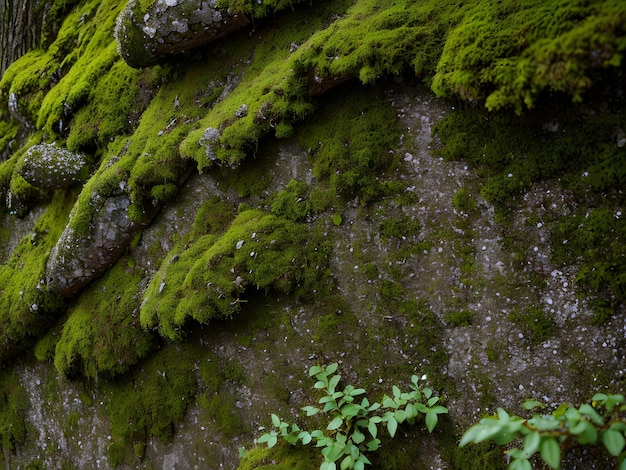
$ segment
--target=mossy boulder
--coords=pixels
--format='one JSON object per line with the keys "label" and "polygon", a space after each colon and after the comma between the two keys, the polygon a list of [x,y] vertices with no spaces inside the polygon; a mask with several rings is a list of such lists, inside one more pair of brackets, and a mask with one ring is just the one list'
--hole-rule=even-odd
{"label": "mossy boulder", "polygon": [[[46,267],[46,277],[49,288],[60,295],[68,297],[75,294],[110,268],[120,258],[142,225],[130,219],[129,210],[131,203],[130,196],[121,189],[105,198],[97,193],[92,193],[87,208],[82,208],[79,201],[70,215],[70,221],[52,251]],[[92,212],[89,221],[82,220],[79,227],[74,221],[83,217],[74,217],[82,211]]]}
{"label": "mossy boulder", "polygon": [[147,8],[138,1],[131,0],[118,18],[115,34],[119,45],[119,53],[131,67],[143,67],[153,65],[161,58],[173,55],[202,45],[224,36],[250,23],[243,13],[217,7],[217,0],[206,1],[196,0],[187,1],[171,0],[158,0],[151,3]]}
{"label": "mossy boulder", "polygon": [[16,165],[15,172],[30,184],[40,189],[47,190],[67,188],[86,179],[88,170],[86,158],[80,154],[74,153],[55,144],[42,143],[29,148]]}

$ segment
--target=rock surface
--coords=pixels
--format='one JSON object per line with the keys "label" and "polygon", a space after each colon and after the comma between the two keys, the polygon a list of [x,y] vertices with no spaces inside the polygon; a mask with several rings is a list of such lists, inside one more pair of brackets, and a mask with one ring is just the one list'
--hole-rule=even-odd
{"label": "rock surface", "polygon": [[195,0],[188,1],[170,0],[156,0],[144,11],[137,0],[131,0],[119,17],[115,33],[119,46],[120,54],[128,64],[134,67],[146,67],[154,64],[160,59],[200,46],[227,35],[241,27],[249,24],[249,20],[241,13],[218,8],[216,0],[207,1]]}
{"label": "rock surface", "polygon": [[53,144],[37,144],[28,149],[17,165],[15,171],[30,184],[40,189],[47,190],[67,188],[85,179],[85,172],[87,163],[85,157]]}
{"label": "rock surface", "polygon": [[89,232],[85,234],[77,234],[72,225],[72,220],[70,215],[70,221],[53,250],[47,263],[46,274],[48,287],[54,292],[67,297],[74,295],[113,265],[127,248],[130,242],[140,226],[131,220],[128,213],[131,202],[128,195],[121,191],[117,194],[104,198],[94,195],[91,201],[93,209],[93,216],[89,225]]}

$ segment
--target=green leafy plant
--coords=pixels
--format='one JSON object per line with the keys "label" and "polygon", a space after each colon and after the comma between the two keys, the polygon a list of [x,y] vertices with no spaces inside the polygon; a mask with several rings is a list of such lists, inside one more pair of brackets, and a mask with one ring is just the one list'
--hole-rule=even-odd
{"label": "green leafy plant", "polygon": [[397,386],[393,386],[393,396],[384,396],[381,402],[370,403],[366,397],[359,398],[367,392],[363,389],[348,385],[342,390],[336,390],[342,377],[336,373],[339,364],[334,363],[327,366],[314,366],[310,368],[309,375],[317,380],[313,388],[324,391],[324,396],[317,402],[323,407],[307,406],[302,408],[308,417],[320,414],[327,414],[331,419],[324,430],[318,429],[311,431],[302,430],[296,423],[290,424],[281,420],[277,415],[272,414],[272,423],[275,429],[262,435],[258,440],[259,443],[267,443],[268,447],[274,447],[280,438],[293,445],[300,443],[307,445],[311,443],[320,448],[324,459],[319,470],[352,469],[358,470],[372,464],[364,453],[376,451],[381,446],[381,441],[378,437],[378,426],[385,426],[391,438],[395,436],[399,425],[403,423],[414,424],[423,417],[428,431],[432,432],[438,422],[438,415],[449,412],[446,408],[439,404],[440,398],[434,394],[432,389],[420,386],[420,381],[425,381],[426,377],[411,376],[410,392],[402,392]]}
{"label": "green leafy plant", "polygon": [[[467,430],[462,437],[459,446],[491,440],[500,445],[506,445],[520,438],[524,446],[510,449],[505,452],[511,460],[509,466],[510,470],[528,470],[532,468],[530,461],[531,457],[538,452],[542,460],[552,469],[560,468],[563,450],[573,445],[594,445],[602,443],[611,456],[618,457],[618,470],[626,470],[626,438],[626,407],[624,396],[620,394],[610,395],[599,393],[593,396],[591,404],[585,403],[576,408],[564,403],[550,414],[534,414],[530,420],[515,415],[511,415],[502,409],[497,409],[497,415],[482,420]],[[530,410],[543,406],[539,401],[528,401],[523,404],[525,409]]]}

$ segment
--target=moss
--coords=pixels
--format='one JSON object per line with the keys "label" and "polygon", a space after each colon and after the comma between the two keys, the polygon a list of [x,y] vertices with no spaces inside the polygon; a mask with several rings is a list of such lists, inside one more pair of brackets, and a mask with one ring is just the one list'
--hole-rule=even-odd
{"label": "moss", "polygon": [[531,345],[535,346],[552,337],[557,332],[557,325],[553,318],[539,306],[535,306],[523,312],[515,311],[508,315],[509,320],[519,325],[524,333],[528,338]]}
{"label": "moss", "polygon": [[14,450],[16,445],[22,444],[26,438],[26,415],[29,404],[29,398],[25,389],[20,385],[18,376],[13,372],[6,370],[0,371],[0,441],[3,449]]}
{"label": "moss", "polygon": [[473,318],[473,312],[469,311],[451,311],[453,312],[448,312],[443,316],[447,324],[452,327],[457,327],[468,326],[472,324]]}
{"label": "moss", "polygon": [[395,110],[382,99],[373,100],[372,96],[380,96],[381,90],[375,89],[359,88],[348,92],[344,89],[334,92],[326,98],[314,116],[297,129],[296,135],[302,148],[308,149],[312,156],[315,177],[320,181],[330,183],[336,193],[348,201],[357,196],[364,205],[387,193],[384,184],[379,178],[392,168],[395,162],[392,150],[399,140],[399,130],[396,126]]}
{"label": "moss", "polygon": [[141,310],[141,322],[146,327],[159,329],[162,334],[173,339],[181,337],[181,330],[190,319],[204,324],[214,319],[227,317],[239,311],[245,290],[249,287],[266,290],[274,289],[284,292],[309,292],[327,274],[324,269],[328,252],[323,246],[319,234],[313,235],[306,226],[277,218],[273,215],[259,210],[247,210],[239,214],[225,233],[219,236],[208,234],[186,243],[186,247],[168,263],[163,265],[149,286]]}
{"label": "moss", "polygon": [[470,193],[467,188],[463,187],[455,193],[452,201],[454,206],[457,210],[462,212],[469,213],[473,211],[477,208],[477,203]]}
{"label": "moss", "polygon": [[246,456],[241,461],[236,470],[314,470],[319,468],[320,460],[319,451],[309,446],[291,446],[287,444],[280,444],[270,449],[266,447],[257,447],[248,451]]}
{"label": "moss", "polygon": [[166,442],[172,437],[175,424],[183,418],[197,390],[196,378],[191,368],[191,362],[185,353],[173,347],[165,347],[142,363],[141,369],[116,381],[105,384],[103,388],[107,396],[107,409],[111,424],[112,441],[108,451],[111,465],[134,462],[136,458],[135,449],[140,448],[151,435],[160,438]]}
{"label": "moss", "polygon": [[46,262],[50,251],[60,236],[65,221],[73,200],[73,195],[56,191],[47,209],[36,222],[32,233],[22,238],[13,252],[10,259],[0,267],[0,285],[4,286],[0,300],[0,311],[2,318],[0,333],[0,360],[4,360],[27,347],[44,332],[55,320],[64,305],[63,300],[48,290],[45,281]]}
{"label": "moss", "polygon": [[55,349],[54,363],[58,371],[65,375],[81,375],[89,378],[110,377],[125,373],[132,366],[149,355],[156,345],[154,336],[141,329],[139,319],[139,285],[143,274],[130,266],[129,259],[123,257],[113,268],[89,287],[86,292],[70,310],[68,318],[64,323]]}

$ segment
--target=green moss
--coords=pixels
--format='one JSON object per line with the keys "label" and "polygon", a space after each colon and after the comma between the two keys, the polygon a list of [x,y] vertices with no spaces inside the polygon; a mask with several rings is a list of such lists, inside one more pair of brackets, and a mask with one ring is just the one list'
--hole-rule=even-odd
{"label": "green moss", "polygon": [[469,213],[473,211],[477,208],[477,203],[470,193],[467,188],[463,187],[454,194],[453,200],[453,205],[458,211],[462,211],[466,213]]}
{"label": "green moss", "polygon": [[[451,31],[440,58],[432,87],[439,94],[458,94],[465,99],[483,100],[489,110],[512,106],[519,113],[524,108],[532,108],[544,92],[564,92],[579,102],[583,95],[594,83],[597,68],[618,68],[621,64],[621,57],[626,47],[623,25],[626,13],[614,0],[590,3],[581,1],[564,4],[535,1],[523,5],[512,1],[496,3],[480,2],[469,8],[459,25]],[[590,51],[596,51],[597,57],[590,60]]]}
{"label": "green moss", "polygon": [[330,183],[336,193],[348,201],[357,196],[364,205],[371,202],[387,192],[386,184],[378,178],[392,168],[395,162],[392,150],[399,142],[399,129],[397,128],[395,111],[380,94],[383,90],[367,88],[348,89],[338,90],[325,97],[319,109],[314,116],[297,128],[296,135],[302,148],[308,149],[312,156],[315,176],[319,181]]}
{"label": "green moss", "polygon": [[533,346],[537,345],[553,336],[557,330],[557,325],[553,318],[539,306],[536,306],[524,311],[515,311],[508,315],[508,319],[518,325]]}
{"label": "green moss", "polygon": [[88,288],[68,313],[69,317],[64,324],[55,348],[54,363],[59,372],[66,375],[80,375],[91,378],[104,377],[112,377],[123,373],[152,352],[155,346],[155,337],[141,329],[139,319],[139,303],[138,290],[143,273],[131,267],[128,258],[122,258],[118,263]]}
{"label": "green moss", "polygon": [[172,437],[175,424],[183,418],[197,390],[196,377],[192,370],[191,362],[184,352],[172,347],[166,347],[143,362],[141,369],[116,381],[105,384],[103,388],[107,396],[107,408],[110,420],[112,441],[109,447],[109,457],[111,465],[134,462],[138,457],[134,451],[145,445],[146,439],[152,436],[160,438],[166,442]]}
{"label": "green moss", "polygon": [[55,320],[63,306],[63,300],[48,290],[45,283],[46,262],[50,251],[60,236],[70,208],[73,202],[73,195],[56,191],[45,212],[36,222],[32,233],[21,239],[7,263],[0,266],[0,283],[3,287],[0,303],[1,326],[0,331],[0,360],[4,360],[27,347],[44,332]]}
{"label": "green moss", "polygon": [[22,444],[26,438],[26,413],[29,406],[29,398],[25,389],[20,385],[18,376],[13,372],[3,369],[0,373],[0,441],[3,449],[14,450],[16,445]]}
{"label": "green moss", "polygon": [[320,461],[319,450],[308,446],[291,446],[287,444],[280,444],[272,448],[264,447],[257,447],[248,451],[246,456],[240,463],[236,470],[315,470],[319,468]]}
{"label": "green moss", "polygon": [[158,328],[162,335],[179,339],[186,323],[191,320],[206,324],[212,319],[227,317],[239,311],[245,289],[252,288],[305,294],[314,289],[327,274],[325,266],[328,252],[321,234],[311,231],[304,225],[277,218],[272,214],[257,210],[246,210],[238,215],[225,233],[219,236],[207,234],[174,249],[176,255],[163,265],[148,287],[141,310],[141,322],[147,328]]}
{"label": "green moss", "polygon": [[456,311],[448,312],[443,316],[447,324],[452,327],[457,327],[468,326],[472,324],[474,314],[470,311]]}

